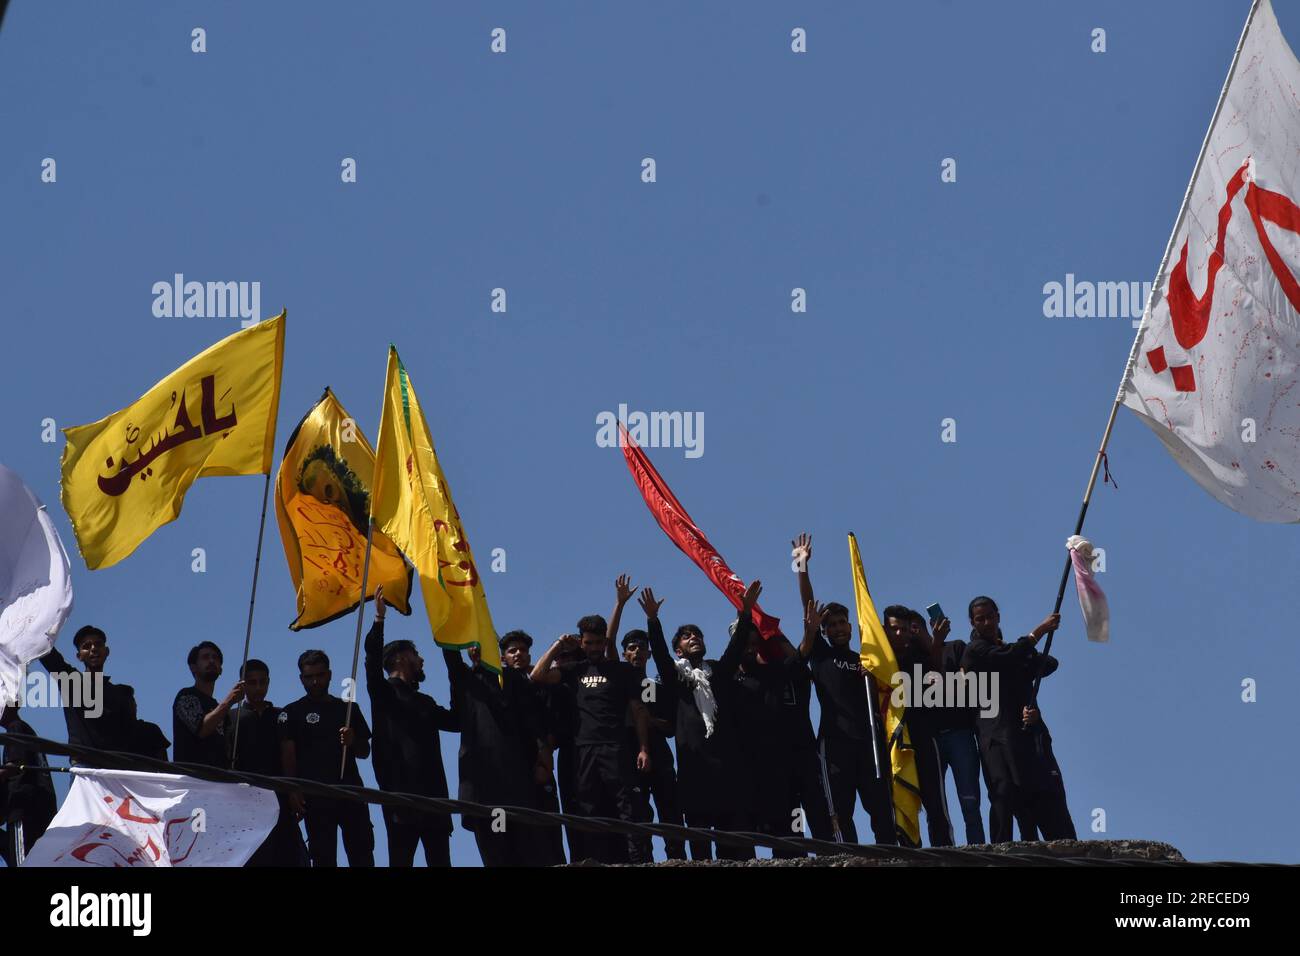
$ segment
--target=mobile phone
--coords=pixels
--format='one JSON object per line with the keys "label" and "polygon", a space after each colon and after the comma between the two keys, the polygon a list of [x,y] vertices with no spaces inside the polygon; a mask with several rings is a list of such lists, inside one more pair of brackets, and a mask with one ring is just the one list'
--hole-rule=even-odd
{"label": "mobile phone", "polygon": [[934,603],[927,606],[926,610],[932,625],[944,619],[945,616],[939,604]]}

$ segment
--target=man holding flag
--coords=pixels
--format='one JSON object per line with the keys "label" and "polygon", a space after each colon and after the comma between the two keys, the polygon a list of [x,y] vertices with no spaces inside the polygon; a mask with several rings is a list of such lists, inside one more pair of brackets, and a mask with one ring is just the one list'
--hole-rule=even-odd
{"label": "man holding flag", "polygon": [[981,595],[970,602],[969,615],[973,630],[961,666],[966,673],[996,675],[996,710],[981,713],[977,723],[982,761],[987,775],[990,804],[990,838],[995,844],[1012,840],[1012,818],[1019,823],[1022,840],[1049,839],[1076,839],[1076,834],[1066,803],[1062,777],[1051,747],[1051,737],[1032,698],[1035,680],[1054,673],[1059,663],[1051,655],[1041,654],[1034,647],[1043,636],[1059,627],[1060,615],[1054,613],[1013,644],[1002,640],[999,609],[992,599]]}
{"label": "man holding flag", "polygon": [[501,671],[500,649],[487,604],[483,585],[460,517],[433,446],[430,430],[409,376],[394,347],[390,346],[381,422],[375,460],[371,515],[372,528],[385,534],[416,568],[428,620],[437,646],[453,650],[478,649],[481,665],[499,675]]}

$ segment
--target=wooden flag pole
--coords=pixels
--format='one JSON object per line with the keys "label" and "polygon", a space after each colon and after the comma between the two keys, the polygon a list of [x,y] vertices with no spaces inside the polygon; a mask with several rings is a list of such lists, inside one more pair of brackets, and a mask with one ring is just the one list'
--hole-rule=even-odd
{"label": "wooden flag pole", "polygon": [[[368,583],[368,577],[373,537],[373,520],[368,517],[365,555],[363,565],[363,573],[357,619],[350,688],[351,692],[347,700],[344,729],[349,728],[351,715],[356,692],[356,682],[362,635],[363,619]],[[348,751],[343,747],[340,770],[340,782],[344,776]]]}
{"label": "wooden flag pole", "polygon": [[[264,487],[255,560],[245,638],[239,675],[241,680],[249,656],[255,600],[264,535],[265,521],[272,472],[267,471]],[[231,748],[231,763],[233,767],[236,758],[240,723],[239,715],[243,705],[242,701],[236,705],[234,720],[234,730]]]}
{"label": "wooden flag pole", "polygon": [[[1212,134],[1223,107],[1228,89],[1234,76],[1248,34],[1261,0],[1253,0],[1232,60],[1185,192],[1182,203],[1153,284],[1125,366],[1118,393],[1112,406],[1092,468],[1074,530],[1075,536],[1081,533],[1098,473],[1105,459],[1106,450],[1119,409],[1122,405],[1126,386],[1134,365],[1143,334],[1178,234],[1182,227],[1190,201],[1192,190],[1203,164]],[[1053,613],[1059,615],[1073,562],[1067,554]],[[1029,705],[1036,706],[1041,674],[1035,677]],[[1055,630],[1048,632],[1043,654],[1050,653]]]}

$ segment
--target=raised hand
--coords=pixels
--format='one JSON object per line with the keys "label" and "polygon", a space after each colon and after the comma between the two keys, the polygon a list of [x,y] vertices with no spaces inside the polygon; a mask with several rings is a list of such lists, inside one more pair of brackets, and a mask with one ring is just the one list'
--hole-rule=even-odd
{"label": "raised hand", "polygon": [[1043,620],[1030,634],[1036,641],[1049,632],[1053,632],[1059,628],[1061,618],[1059,613],[1053,613]]}
{"label": "raised hand", "polygon": [[648,620],[653,620],[658,618],[659,609],[664,602],[663,599],[656,600],[653,591],[649,586],[642,590],[638,602],[645,613]]}
{"label": "raised hand", "polygon": [[636,588],[630,583],[630,576],[626,574],[622,574],[616,580],[616,589],[617,603],[619,607],[624,606],[636,591]]}
{"label": "raised hand", "polygon": [[805,635],[817,635],[820,631],[822,618],[825,612],[825,604],[820,604],[810,599],[805,609],[804,619]]}
{"label": "raised hand", "polygon": [[743,616],[748,617],[752,611],[762,591],[762,585],[760,581],[755,580],[745,589],[741,613]]}
{"label": "raised hand", "polygon": [[800,534],[796,539],[792,540],[792,565],[796,571],[806,571],[811,558],[812,550],[812,536],[805,532]]}

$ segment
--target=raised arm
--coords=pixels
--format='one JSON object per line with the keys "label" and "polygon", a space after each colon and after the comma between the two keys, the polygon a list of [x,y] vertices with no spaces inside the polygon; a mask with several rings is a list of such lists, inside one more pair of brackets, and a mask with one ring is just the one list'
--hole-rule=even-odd
{"label": "raised arm", "polygon": [[631,585],[629,575],[623,574],[616,579],[616,603],[608,621],[605,648],[605,658],[612,660],[618,659],[617,642],[623,608],[627,602],[636,592],[635,586]]}
{"label": "raised arm", "polygon": [[805,603],[804,626],[803,638],[798,649],[799,654],[805,661],[811,658],[815,647],[820,638],[821,621],[825,611],[825,605],[819,604],[809,597]]}
{"label": "raised arm", "polygon": [[812,537],[805,531],[792,541],[792,566],[798,577],[800,596],[800,605],[806,607],[814,598],[814,594],[810,579],[808,567],[811,559],[812,547]]}
{"label": "raised arm", "polygon": [[752,610],[762,591],[761,581],[755,580],[746,589],[738,615],[736,626],[726,649],[718,661],[717,673],[728,679],[737,669],[751,630],[755,627],[752,621]]}
{"label": "raised arm", "polygon": [[550,685],[559,683],[562,676],[561,671],[553,665],[556,657],[563,650],[570,650],[578,646],[578,639],[575,635],[567,634],[557,639],[545,652],[534,667],[530,675],[532,680],[537,683]]}
{"label": "raised arm", "polygon": [[666,688],[675,685],[677,678],[676,667],[670,654],[659,617],[659,610],[663,603],[663,599],[656,600],[651,588],[647,587],[642,590],[638,602],[646,615],[651,654],[662,684]]}
{"label": "raised arm", "polygon": [[383,666],[384,621],[386,610],[386,603],[383,597],[383,589],[381,584],[375,590],[375,619],[365,639],[364,648],[365,652],[364,665],[367,688],[373,706],[382,707],[391,703],[396,693],[388,682]]}

